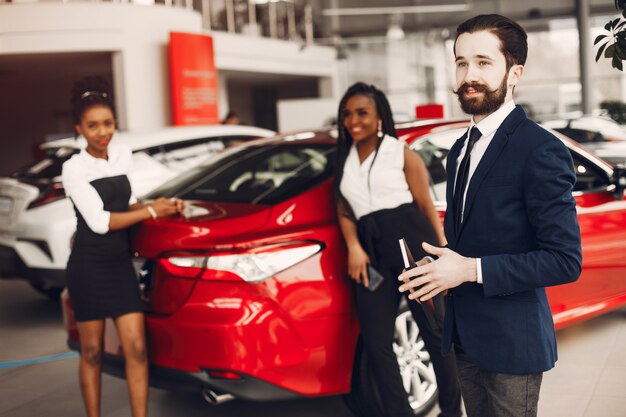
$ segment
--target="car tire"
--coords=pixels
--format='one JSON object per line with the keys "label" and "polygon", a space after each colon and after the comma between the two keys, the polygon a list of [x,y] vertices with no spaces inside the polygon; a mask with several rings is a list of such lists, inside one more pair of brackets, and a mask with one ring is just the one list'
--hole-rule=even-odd
{"label": "car tire", "polygon": [[[393,348],[398,358],[401,372],[407,393],[408,399],[415,416],[425,416],[433,407],[438,399],[438,392],[433,365],[418,328],[405,302],[403,302],[396,319],[396,328]],[[351,393],[344,395],[344,402],[356,417],[384,417],[383,408],[376,382],[368,363],[369,359],[363,347],[361,339],[358,340],[353,367]]]}
{"label": "car tire", "polygon": [[64,288],[54,287],[49,287],[45,288],[36,284],[32,283],[31,284],[32,288],[38,292],[55,301],[60,299],[60,296]]}

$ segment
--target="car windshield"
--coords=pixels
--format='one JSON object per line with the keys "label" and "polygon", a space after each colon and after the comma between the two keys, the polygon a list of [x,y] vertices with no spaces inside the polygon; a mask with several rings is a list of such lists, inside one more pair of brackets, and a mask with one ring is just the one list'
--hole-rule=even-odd
{"label": "car windshield", "polygon": [[576,141],[580,143],[584,143],[607,142],[607,140],[600,132],[582,129],[570,128],[555,128],[555,130]]}
{"label": "car windshield", "polygon": [[11,174],[11,178],[16,178],[22,180],[32,180],[38,182],[48,182],[58,180],[60,179],[63,163],[80,150],[67,147],[62,147],[60,148],[51,148],[46,150],[47,154],[44,158],[39,159],[20,169]]}
{"label": "car windshield", "polygon": [[335,146],[330,144],[276,143],[247,146],[225,155],[207,165],[198,167],[172,180],[150,193],[146,198],[169,197],[176,196],[183,199],[210,202],[230,202],[256,204],[275,204],[292,197],[330,177],[333,172]]}
{"label": "car windshield", "polygon": [[410,148],[418,153],[423,160],[429,172],[430,176],[429,181],[431,198],[435,201],[445,201],[446,182],[447,178],[446,169],[446,159],[451,145],[466,129],[465,128],[437,134],[426,135],[423,140],[417,140]]}

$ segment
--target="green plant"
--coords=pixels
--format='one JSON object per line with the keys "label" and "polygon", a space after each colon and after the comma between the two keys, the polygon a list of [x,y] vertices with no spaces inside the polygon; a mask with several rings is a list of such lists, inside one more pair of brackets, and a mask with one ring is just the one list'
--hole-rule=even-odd
{"label": "green plant", "polygon": [[595,60],[598,62],[601,56],[610,59],[613,68],[623,71],[623,65],[622,61],[626,59],[626,19],[626,11],[624,7],[626,4],[626,0],[615,0],[615,7],[622,10],[622,16],[608,22],[603,28],[610,33],[608,35],[604,34],[597,36],[594,41],[594,45],[600,44]]}

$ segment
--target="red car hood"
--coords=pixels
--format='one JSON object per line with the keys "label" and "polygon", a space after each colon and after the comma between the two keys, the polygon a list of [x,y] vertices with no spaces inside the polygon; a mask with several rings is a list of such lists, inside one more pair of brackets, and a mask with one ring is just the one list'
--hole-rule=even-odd
{"label": "red car hood", "polygon": [[247,234],[261,228],[268,222],[273,206],[235,203],[209,203],[186,201],[186,207],[183,215],[161,219],[145,221],[137,227],[134,237],[134,249],[138,256],[150,258],[173,248],[198,249],[205,249],[216,244],[227,244],[231,241],[237,239],[243,234]]}

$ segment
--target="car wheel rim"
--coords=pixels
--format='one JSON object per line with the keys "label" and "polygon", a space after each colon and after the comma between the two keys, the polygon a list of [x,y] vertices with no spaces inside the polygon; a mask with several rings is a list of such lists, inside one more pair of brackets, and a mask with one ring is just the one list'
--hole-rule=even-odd
{"label": "car wheel rim", "polygon": [[413,318],[409,310],[400,314],[396,319],[395,334],[394,339],[393,348],[398,360],[402,379],[412,410],[417,411],[423,409],[437,392],[437,385],[433,366],[430,355],[426,349],[418,327]]}

